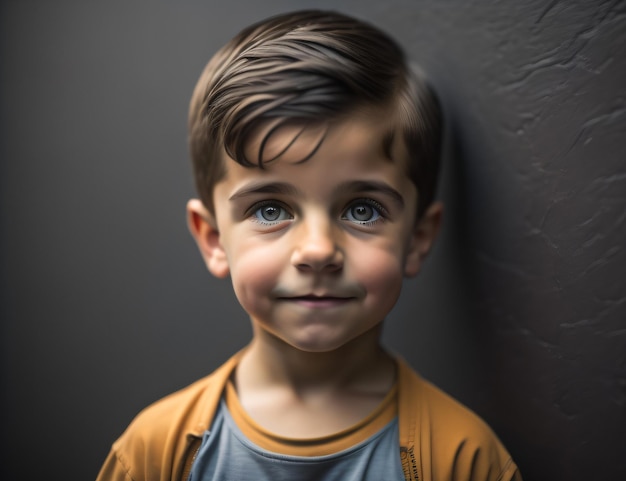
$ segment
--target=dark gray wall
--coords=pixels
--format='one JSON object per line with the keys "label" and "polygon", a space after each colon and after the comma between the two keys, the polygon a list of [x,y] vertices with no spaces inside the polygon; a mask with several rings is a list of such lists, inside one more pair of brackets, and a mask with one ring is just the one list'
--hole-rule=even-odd
{"label": "dark gray wall", "polygon": [[236,304],[228,282],[210,279],[184,227],[184,203],[193,194],[185,143],[186,105],[196,78],[211,54],[242,27],[269,14],[310,6],[331,7],[369,19],[392,33],[435,79],[448,114],[451,132],[441,193],[448,206],[442,237],[420,278],[407,284],[405,294],[389,320],[385,340],[424,374],[477,411],[494,427],[518,462],[527,480],[625,479],[626,475],[626,289],[625,285],[626,13],[623,1],[349,1],[109,2],[13,1],[1,3],[1,159],[1,310],[3,479],[93,479],[112,442],[141,407],[211,371],[249,338],[249,324]]}

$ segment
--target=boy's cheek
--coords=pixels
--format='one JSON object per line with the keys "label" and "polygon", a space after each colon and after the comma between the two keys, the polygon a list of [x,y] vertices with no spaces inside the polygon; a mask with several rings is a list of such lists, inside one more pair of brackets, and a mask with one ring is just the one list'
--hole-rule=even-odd
{"label": "boy's cheek", "polygon": [[263,293],[269,293],[279,280],[282,269],[286,261],[280,258],[285,256],[278,250],[269,246],[264,248],[259,248],[245,252],[239,252],[235,249],[230,251],[230,259],[231,277],[236,294],[243,297],[242,301]]}
{"label": "boy's cheek", "polygon": [[403,266],[402,259],[394,253],[384,252],[376,252],[364,257],[367,261],[360,264],[356,267],[356,276],[360,282],[362,282],[369,294],[376,296],[389,297],[393,298],[391,304],[397,299],[397,294],[394,298],[394,294],[400,290],[403,280]]}

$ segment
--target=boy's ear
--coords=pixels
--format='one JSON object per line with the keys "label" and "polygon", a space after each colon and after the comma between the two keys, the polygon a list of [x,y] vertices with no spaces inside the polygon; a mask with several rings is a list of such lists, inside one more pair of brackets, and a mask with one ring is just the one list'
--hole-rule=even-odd
{"label": "boy's ear", "polygon": [[443,204],[440,202],[433,202],[428,208],[415,227],[412,235],[405,263],[404,273],[406,277],[415,277],[419,272],[423,262],[430,250],[439,232],[443,214]]}
{"label": "boy's ear", "polygon": [[210,213],[199,199],[190,199],[186,205],[188,226],[192,235],[196,242],[209,271],[216,277],[223,278],[229,274],[229,266],[226,254],[220,242],[220,234],[218,230],[214,215]]}

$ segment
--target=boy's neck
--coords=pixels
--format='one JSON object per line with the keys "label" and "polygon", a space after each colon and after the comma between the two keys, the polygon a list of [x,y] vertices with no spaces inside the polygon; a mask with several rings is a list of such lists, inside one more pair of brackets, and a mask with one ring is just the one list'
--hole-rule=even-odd
{"label": "boy's neck", "polygon": [[395,363],[380,345],[380,327],[376,327],[339,349],[328,352],[308,352],[302,351],[265,332],[256,332],[252,342],[244,354],[235,373],[235,386],[240,403],[254,421],[275,434],[293,438],[314,438],[333,434],[353,426],[374,411],[388,394],[395,382]]}

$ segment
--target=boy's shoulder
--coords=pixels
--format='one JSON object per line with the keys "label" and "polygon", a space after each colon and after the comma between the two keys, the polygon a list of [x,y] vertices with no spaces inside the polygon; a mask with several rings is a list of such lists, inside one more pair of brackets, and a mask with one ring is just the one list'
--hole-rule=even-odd
{"label": "boy's shoulder", "polygon": [[438,430],[450,431],[454,433],[468,431],[481,434],[485,431],[490,432],[490,428],[476,413],[431,382],[425,379],[402,360],[399,360],[400,371],[399,380],[399,390],[406,391],[404,396],[400,396],[400,411],[403,410],[402,402],[409,404],[404,407],[406,413],[410,407],[414,412],[418,422],[436,423]]}
{"label": "boy's shoulder", "polygon": [[473,411],[430,382],[424,379],[400,358],[398,380],[400,445],[403,450],[423,474],[431,474],[434,479],[446,474],[466,473],[469,479],[482,479],[515,480],[520,479],[518,470],[505,448],[488,424]]}
{"label": "boy's shoulder", "polygon": [[208,427],[212,417],[211,413],[215,411],[223,390],[224,385],[237,364],[240,355],[236,354],[226,362],[210,374],[177,391],[164,397],[145,408],[139,413],[129,426],[129,430],[151,430],[153,434],[158,434],[159,430],[168,430],[175,426],[180,425],[182,429],[201,436]]}
{"label": "boy's shoulder", "polygon": [[[132,479],[160,479],[162,473],[169,473],[165,479],[178,479],[183,467],[180,463],[189,458],[188,452],[203,435],[210,425],[222,394],[223,387],[238,361],[239,353],[238,353],[211,374],[151,404],[139,412],[124,432],[114,443],[100,475],[100,479],[127,479],[121,476],[124,472]],[[111,475],[104,475],[107,470]]]}

